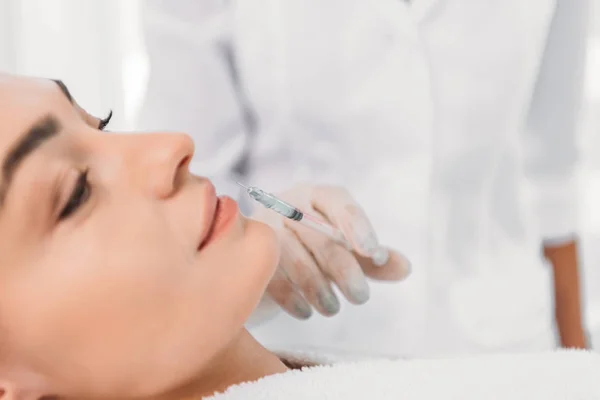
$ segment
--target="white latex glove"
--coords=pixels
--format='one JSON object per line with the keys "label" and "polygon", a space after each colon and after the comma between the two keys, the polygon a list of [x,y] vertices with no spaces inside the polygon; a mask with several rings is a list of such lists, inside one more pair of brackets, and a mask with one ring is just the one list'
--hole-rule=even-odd
{"label": "white latex glove", "polygon": [[311,316],[313,307],[324,316],[332,316],[340,310],[340,303],[332,289],[332,284],[336,284],[348,301],[354,304],[364,304],[369,298],[369,288],[366,277],[378,280],[391,281],[400,281],[410,274],[410,264],[405,257],[391,249],[387,249],[390,257],[382,257],[382,250],[372,226],[362,209],[345,189],[332,186],[319,186],[303,184],[276,195],[281,199],[293,205],[304,212],[321,218],[341,230],[352,246],[353,250],[348,250],[325,235],[281,216],[273,211],[259,207],[252,217],[267,224],[276,231],[282,247],[279,267],[267,288],[267,294],[287,312],[296,318],[305,319]]}

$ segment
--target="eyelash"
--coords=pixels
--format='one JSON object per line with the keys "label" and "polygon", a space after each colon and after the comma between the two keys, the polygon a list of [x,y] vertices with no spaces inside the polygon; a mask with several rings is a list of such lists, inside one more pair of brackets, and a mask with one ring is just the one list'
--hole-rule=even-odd
{"label": "eyelash", "polygon": [[63,220],[69,217],[82,205],[87,201],[90,196],[91,192],[91,188],[89,184],[88,178],[88,174],[89,170],[83,170],[80,174],[69,198],[69,199],[59,215],[59,220]]}
{"label": "eyelash", "polygon": [[109,123],[113,115],[113,113],[111,109],[107,117],[101,120],[100,120],[98,128],[100,130],[104,130]]}

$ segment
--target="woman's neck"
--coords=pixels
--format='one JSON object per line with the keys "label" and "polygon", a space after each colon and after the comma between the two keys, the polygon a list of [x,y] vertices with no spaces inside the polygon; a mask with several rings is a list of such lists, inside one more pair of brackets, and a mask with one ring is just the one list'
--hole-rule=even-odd
{"label": "woman's neck", "polygon": [[284,372],[288,370],[279,358],[259,344],[244,328],[237,337],[226,350],[219,354],[211,364],[209,369],[197,380],[173,396],[168,397],[174,400],[196,399],[211,395],[216,392],[222,392],[230,386],[244,382],[253,381],[266,376]]}

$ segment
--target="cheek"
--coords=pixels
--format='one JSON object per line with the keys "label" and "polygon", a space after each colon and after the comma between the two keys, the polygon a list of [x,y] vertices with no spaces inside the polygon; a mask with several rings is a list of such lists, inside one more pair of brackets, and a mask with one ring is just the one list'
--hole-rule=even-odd
{"label": "cheek", "polygon": [[158,326],[169,324],[169,312],[186,278],[177,272],[186,261],[178,247],[172,242],[133,230],[121,229],[101,240],[82,231],[67,246],[56,248],[42,257],[44,261],[32,266],[15,281],[12,298],[15,312],[13,328],[22,349],[35,349],[35,354],[30,354],[42,363],[43,369],[55,369],[61,365],[60,375],[74,375],[82,373],[80,366],[85,365],[91,374],[101,375],[101,371],[127,365],[124,355],[134,359],[159,340]]}
{"label": "cheek", "polygon": [[[272,230],[265,225],[254,221],[239,222],[242,227],[232,238],[216,244],[201,254],[191,255],[182,248],[180,239],[155,220],[154,225],[138,224],[104,231],[95,226],[94,235],[82,228],[67,244],[43,255],[43,261],[23,270],[18,279],[12,280],[9,298],[1,302],[12,306],[2,314],[13,320],[10,327],[20,349],[43,370],[65,382],[92,382],[103,387],[151,376],[156,386],[194,371],[227,343],[242,327],[260,299],[276,267],[279,255],[279,246]],[[173,355],[177,355],[178,365],[172,365]]]}

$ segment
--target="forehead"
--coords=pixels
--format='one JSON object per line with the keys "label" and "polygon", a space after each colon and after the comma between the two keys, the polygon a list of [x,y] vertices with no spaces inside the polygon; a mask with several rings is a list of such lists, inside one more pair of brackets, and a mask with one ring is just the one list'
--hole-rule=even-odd
{"label": "forehead", "polygon": [[42,116],[50,112],[55,112],[67,98],[61,99],[62,94],[55,82],[46,79],[28,78],[10,75],[0,74],[0,153],[15,141],[17,136],[28,127],[38,120]]}

